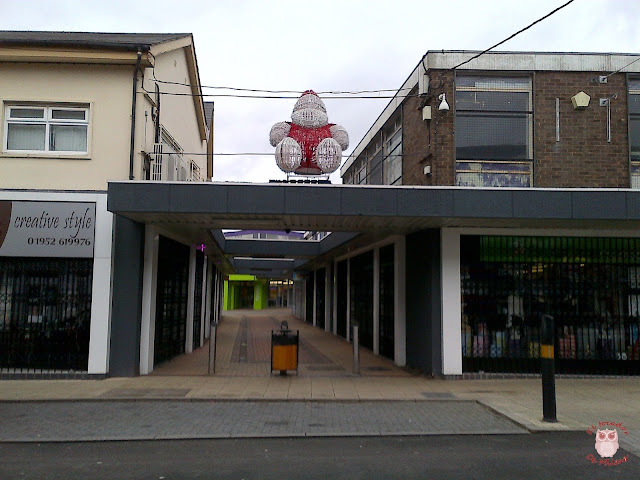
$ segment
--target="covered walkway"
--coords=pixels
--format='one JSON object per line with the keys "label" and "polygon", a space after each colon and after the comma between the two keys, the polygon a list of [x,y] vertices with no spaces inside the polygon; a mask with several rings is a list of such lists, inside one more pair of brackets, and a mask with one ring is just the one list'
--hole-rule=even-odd
{"label": "covered walkway", "polygon": [[[286,320],[291,330],[300,330],[299,376],[351,376],[353,371],[353,352],[352,345],[339,337],[303,322],[292,315],[290,309],[266,309],[257,311],[251,310],[239,310],[225,311],[218,329],[216,349],[216,375],[223,376],[264,377],[270,375],[271,347],[271,330],[279,330],[281,321]],[[190,354],[182,355],[156,367],[152,375],[207,375],[209,348],[208,341],[204,346]],[[360,348],[360,376],[411,376],[407,371],[394,365],[392,361],[375,355],[369,350]]]}

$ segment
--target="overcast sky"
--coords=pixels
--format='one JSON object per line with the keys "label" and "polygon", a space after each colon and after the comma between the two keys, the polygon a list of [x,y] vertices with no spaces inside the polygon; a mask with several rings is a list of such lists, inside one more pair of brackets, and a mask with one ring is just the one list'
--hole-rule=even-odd
{"label": "overcast sky", "polygon": [[[301,0],[241,1],[169,1],[141,2],[113,0],[65,1],[1,0],[0,28],[8,30],[49,30],[64,31],[193,33],[202,85],[278,90],[359,90],[399,88],[427,50],[444,49],[484,50],[562,4],[566,0],[542,0],[523,2],[511,0],[385,1],[331,1],[313,2]],[[569,6],[499,48],[512,51],[605,52],[640,53],[640,2],[636,0],[577,0]],[[215,153],[274,152],[267,139],[273,123],[289,120],[295,100],[217,98],[215,110]],[[330,122],[344,126],[350,134],[350,153],[386,105],[387,99],[325,100]],[[263,182],[285,178],[272,155],[260,157],[217,156],[214,161],[214,180]],[[204,93],[224,93],[205,88]],[[333,174],[332,181],[339,183],[339,175]]]}

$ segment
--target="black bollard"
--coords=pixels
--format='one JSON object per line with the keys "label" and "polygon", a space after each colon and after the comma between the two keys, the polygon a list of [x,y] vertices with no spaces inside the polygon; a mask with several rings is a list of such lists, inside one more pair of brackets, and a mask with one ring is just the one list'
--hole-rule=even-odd
{"label": "black bollard", "polygon": [[548,315],[543,315],[542,320],[540,340],[541,344],[540,349],[542,384],[543,408],[543,420],[546,422],[557,422],[556,413],[555,373],[554,345],[555,341],[554,320],[552,316]]}

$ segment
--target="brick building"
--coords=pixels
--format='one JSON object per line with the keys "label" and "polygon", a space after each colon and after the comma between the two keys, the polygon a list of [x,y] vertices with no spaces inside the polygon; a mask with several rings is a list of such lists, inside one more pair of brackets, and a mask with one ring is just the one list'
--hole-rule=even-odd
{"label": "brick building", "polygon": [[[475,52],[447,51],[429,51],[345,163],[341,171],[344,183],[357,184],[499,187],[636,188],[640,172],[640,62],[629,65],[637,56],[625,54],[587,54],[491,52],[457,68],[453,68],[473,56]],[[574,106],[571,98],[582,91],[590,97],[587,107]],[[445,95],[451,110],[439,110],[441,93]]]}

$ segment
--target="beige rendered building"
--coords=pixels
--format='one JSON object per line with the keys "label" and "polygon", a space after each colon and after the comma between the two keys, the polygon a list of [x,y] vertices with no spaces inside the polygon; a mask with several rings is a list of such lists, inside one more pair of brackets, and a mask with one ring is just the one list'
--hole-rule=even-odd
{"label": "beige rendered building", "polygon": [[[204,104],[192,34],[134,34],[0,31],[0,276],[0,376],[55,372],[61,376],[107,375],[110,368],[113,239],[119,228],[107,206],[107,183],[114,180],[205,181],[212,177],[212,104]],[[197,289],[195,247],[184,245],[185,239],[172,238],[188,249],[187,282],[191,298]],[[187,350],[203,339],[190,340]],[[193,299],[188,307],[193,318]]]}

